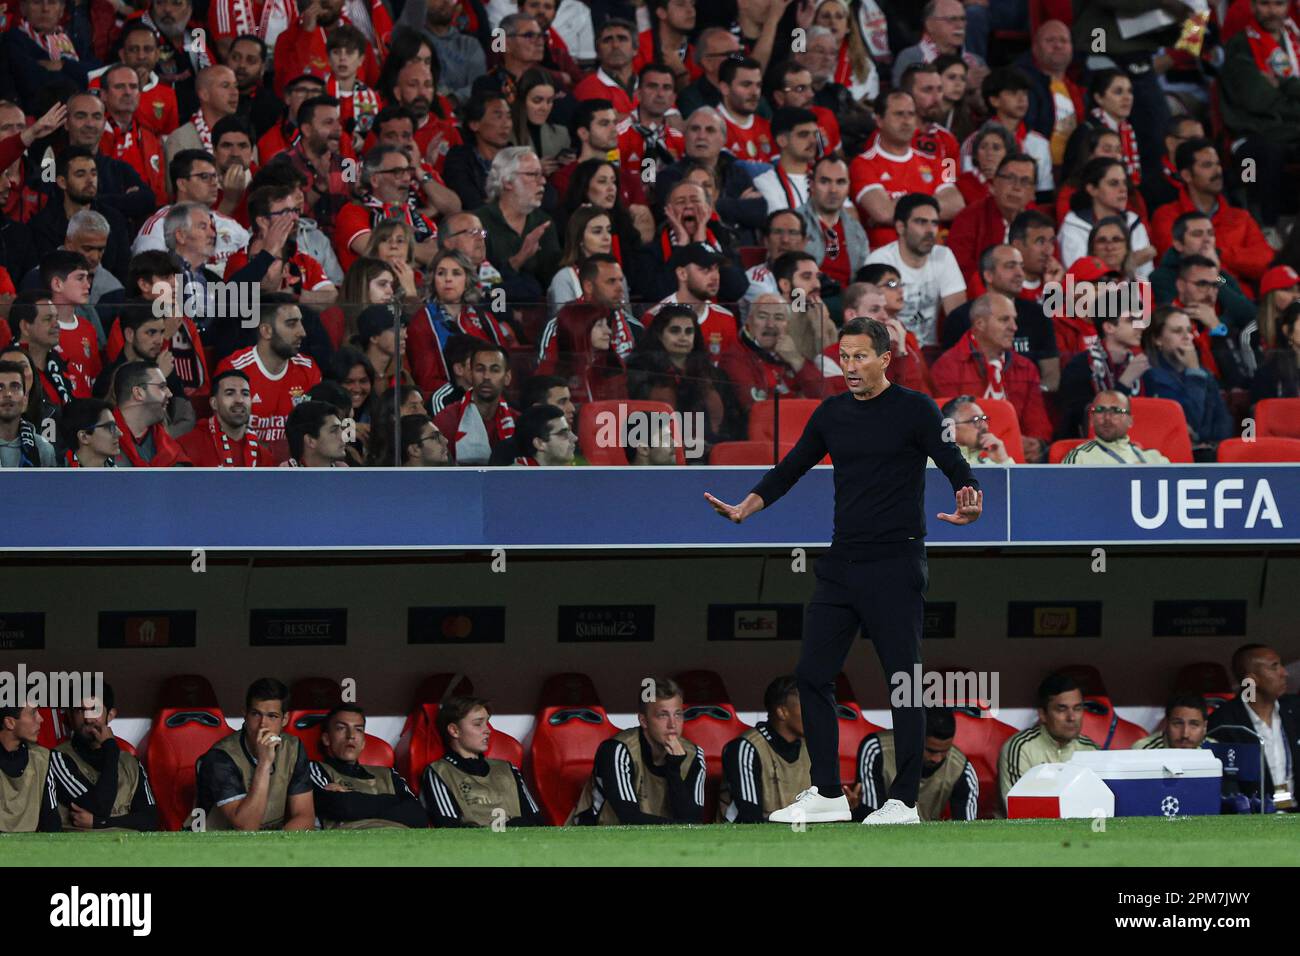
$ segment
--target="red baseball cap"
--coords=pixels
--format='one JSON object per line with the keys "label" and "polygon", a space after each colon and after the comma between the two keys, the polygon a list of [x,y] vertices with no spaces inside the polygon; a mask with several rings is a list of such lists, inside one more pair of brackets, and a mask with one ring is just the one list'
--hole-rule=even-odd
{"label": "red baseball cap", "polygon": [[1085,256],[1074,261],[1067,270],[1067,275],[1071,277],[1077,282],[1096,282],[1104,278],[1122,278],[1121,273],[1110,267],[1098,257],[1092,256]]}
{"label": "red baseball cap", "polygon": [[1260,295],[1266,295],[1275,290],[1300,285],[1300,276],[1292,267],[1285,265],[1279,265],[1268,269],[1263,275],[1260,282]]}

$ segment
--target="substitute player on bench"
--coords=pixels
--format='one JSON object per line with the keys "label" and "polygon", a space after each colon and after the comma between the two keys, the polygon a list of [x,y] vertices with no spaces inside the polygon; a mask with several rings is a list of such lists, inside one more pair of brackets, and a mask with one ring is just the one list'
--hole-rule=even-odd
{"label": "substitute player on bench", "polygon": [[[926,459],[931,458],[946,475],[956,495],[956,512],[937,517],[961,526],[979,519],[983,497],[968,465],[952,442],[946,441],[939,409],[929,396],[889,382],[885,373],[891,359],[889,331],[873,319],[852,319],[840,330],[840,362],[849,391],[821,402],[796,445],[738,505],[729,505],[707,493],[705,497],[718,513],[737,524],[774,503],[829,452],[834,464],[835,500],[834,531],[830,551],[816,562],[817,584],[807,612],[797,676],[813,783],[791,805],[769,815],[770,822],[827,822],[851,820],[851,810],[840,781],[834,686],[859,629],[873,641],[887,678],[919,667],[925,590],[928,586],[924,505]],[[864,823],[920,823],[916,807],[921,780],[925,729],[922,708],[895,705],[893,713],[898,772],[885,804],[865,819]]]}
{"label": "substitute player on bench", "polygon": [[[941,708],[930,708],[925,713],[926,730],[922,774],[917,807],[921,821],[941,821],[946,806],[951,820],[974,820],[977,815],[979,795],[978,779],[973,765],[954,744],[956,726],[952,711]],[[857,759],[857,780],[849,796],[851,804],[855,804],[855,818],[864,817],[883,803],[896,774],[894,731],[884,730],[865,737],[859,747]]]}
{"label": "substitute player on bench", "polygon": [[803,738],[803,727],[796,677],[789,675],[776,678],[768,686],[763,696],[768,718],[725,745],[722,752],[723,780],[719,797],[718,822],[758,823],[766,821],[770,813],[789,804],[810,785],[810,764]]}
{"label": "substitute player on bench", "polygon": [[327,714],[323,723],[323,759],[310,764],[316,814],[323,829],[421,828],[427,825],[425,814],[418,800],[395,769],[374,765],[363,765],[359,761],[366,744],[365,711],[355,704],[339,704]]}

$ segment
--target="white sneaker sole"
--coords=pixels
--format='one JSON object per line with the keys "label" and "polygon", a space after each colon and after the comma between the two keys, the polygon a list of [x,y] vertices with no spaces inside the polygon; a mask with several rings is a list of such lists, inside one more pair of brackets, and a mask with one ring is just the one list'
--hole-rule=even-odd
{"label": "white sneaker sole", "polygon": [[[825,811],[817,811],[808,813],[802,817],[802,822],[809,823],[847,822],[852,820],[851,812],[840,810],[829,810]],[[793,814],[783,810],[778,810],[769,816],[769,822],[790,824],[795,822]]]}
{"label": "white sneaker sole", "polygon": [[862,825],[878,825],[882,826],[893,825],[910,825],[919,824],[921,821],[917,818],[915,819],[891,820],[877,820],[865,819]]}

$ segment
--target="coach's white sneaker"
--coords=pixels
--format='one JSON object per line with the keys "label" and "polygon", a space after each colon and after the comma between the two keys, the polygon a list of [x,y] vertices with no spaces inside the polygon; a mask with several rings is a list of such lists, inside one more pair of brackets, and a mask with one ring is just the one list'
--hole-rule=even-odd
{"label": "coach's white sneaker", "polygon": [[813,787],[800,792],[792,805],[772,812],[769,816],[769,822],[786,823],[816,823],[849,821],[853,817],[847,799],[844,795],[834,798],[825,798]]}
{"label": "coach's white sneaker", "polygon": [[888,799],[884,805],[870,814],[863,820],[863,824],[917,824],[921,822],[916,808],[908,806],[898,799]]}

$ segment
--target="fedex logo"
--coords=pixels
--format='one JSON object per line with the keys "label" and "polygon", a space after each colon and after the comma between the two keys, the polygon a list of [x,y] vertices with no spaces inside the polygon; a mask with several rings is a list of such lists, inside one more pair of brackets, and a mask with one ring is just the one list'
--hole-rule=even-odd
{"label": "fedex logo", "polygon": [[[1172,508],[1178,525],[1184,529],[1224,529],[1229,512],[1244,512],[1244,525],[1239,517],[1234,519],[1234,527],[1253,528],[1265,521],[1278,530],[1284,526],[1268,479],[1257,479],[1248,491],[1244,478],[1228,478],[1211,481],[1203,478],[1174,479]],[[1134,479],[1130,482],[1132,519],[1137,526],[1145,530],[1161,528],[1170,519],[1170,479],[1155,480],[1154,496],[1147,487],[1154,482]],[[1148,513],[1154,498],[1154,510]]]}

